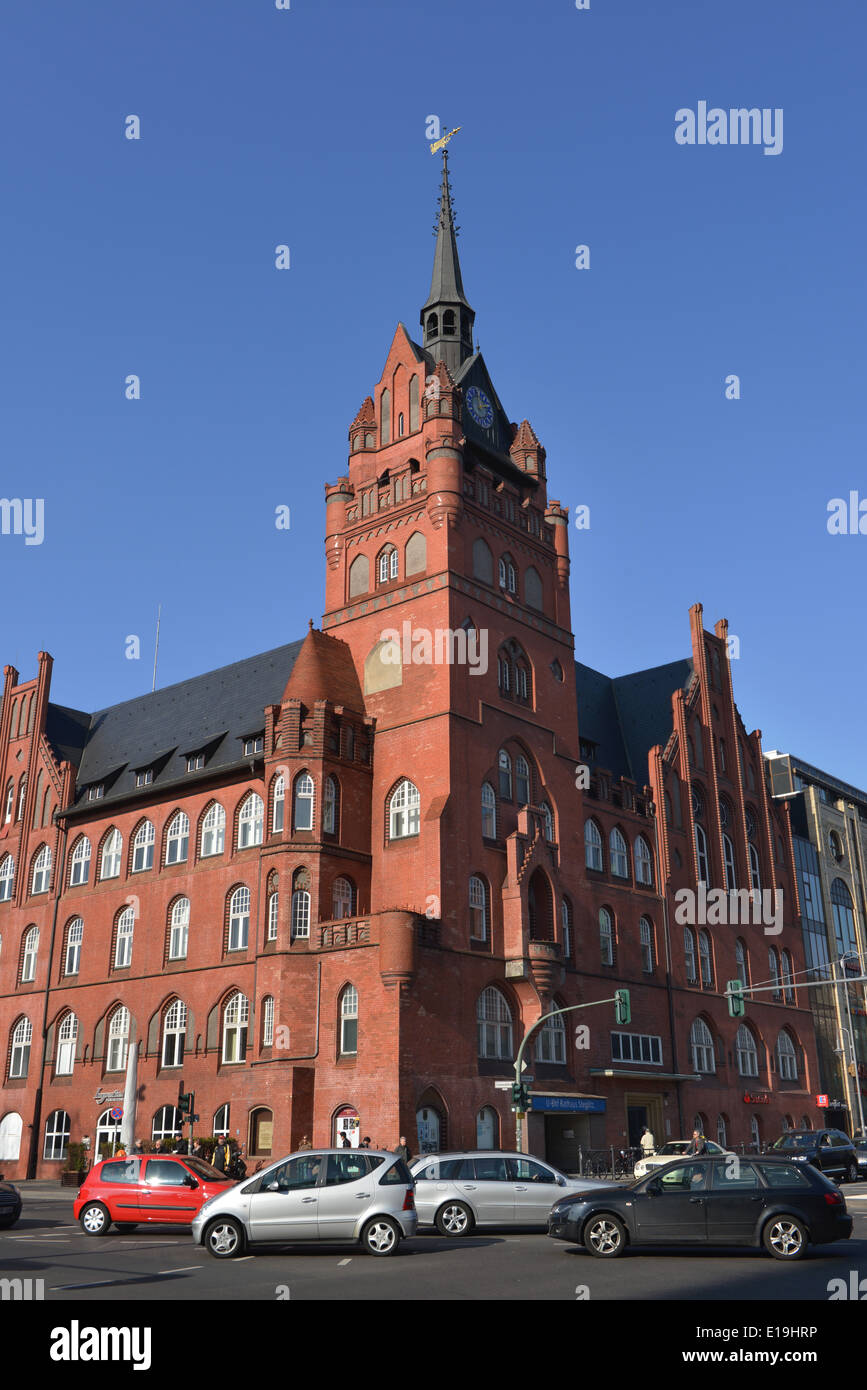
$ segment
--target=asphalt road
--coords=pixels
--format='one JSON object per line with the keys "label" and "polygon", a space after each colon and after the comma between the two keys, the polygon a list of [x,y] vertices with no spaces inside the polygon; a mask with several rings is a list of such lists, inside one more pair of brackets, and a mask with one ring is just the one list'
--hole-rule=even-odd
{"label": "asphalt road", "polygon": [[425,1233],[404,1244],[396,1257],[376,1259],[351,1246],[281,1248],[231,1261],[214,1261],[182,1228],[140,1228],[131,1236],[113,1230],[104,1238],[86,1237],[72,1218],[71,1198],[43,1196],[27,1201],[18,1225],[0,1233],[0,1278],[44,1279],[46,1300],[82,1304],[90,1301],[267,1300],[462,1300],[684,1300],[829,1301],[829,1280],[867,1277],[867,1182],[843,1189],[856,1226],[851,1240],[813,1249],[803,1261],[785,1266],[759,1251],[673,1249],[603,1261],[539,1233],[500,1230],[456,1240]]}

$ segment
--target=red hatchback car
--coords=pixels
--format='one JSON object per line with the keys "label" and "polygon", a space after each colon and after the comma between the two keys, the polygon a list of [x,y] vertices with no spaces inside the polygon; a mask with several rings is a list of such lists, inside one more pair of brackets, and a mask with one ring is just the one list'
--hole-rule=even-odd
{"label": "red hatchback car", "polygon": [[102,1161],[93,1167],[79,1190],[72,1212],[88,1235],[106,1235],[113,1222],[122,1231],[130,1231],[140,1224],[167,1223],[189,1225],[205,1201],[235,1185],[223,1173],[197,1157],[174,1155],[144,1155]]}

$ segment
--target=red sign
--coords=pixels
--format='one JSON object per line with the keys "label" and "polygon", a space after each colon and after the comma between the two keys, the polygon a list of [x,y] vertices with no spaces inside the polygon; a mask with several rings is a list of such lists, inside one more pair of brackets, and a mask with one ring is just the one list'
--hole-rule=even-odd
{"label": "red sign", "polygon": [[829,1099],[827,1094],[821,1094],[816,1096],[816,1103],[819,1108],[827,1108],[828,1106]]}
{"label": "red sign", "polygon": [[747,1104],[770,1104],[770,1097],[768,1093],[745,1093],[743,1096],[743,1102]]}

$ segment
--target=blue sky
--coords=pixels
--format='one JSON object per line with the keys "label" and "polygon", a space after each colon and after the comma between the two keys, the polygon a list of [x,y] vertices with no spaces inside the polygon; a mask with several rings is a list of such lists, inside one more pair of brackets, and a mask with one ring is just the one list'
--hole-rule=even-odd
{"label": "blue sky", "polygon": [[[0,660],[32,675],[40,648],[55,656],[54,700],[91,710],[150,690],[156,605],[163,603],[159,685],[300,637],[324,605],[324,485],[346,470],[348,424],[379,376],[398,319],[415,332],[429,283],[439,162],[427,152],[425,117],[461,126],[450,159],[464,279],[481,347],[509,418],[529,417],[547,450],[550,495],[591,507],[591,530],[572,533],[575,654],[612,676],[671,660],[689,651],[688,605],[703,601],[706,626],[725,615],[741,644],[734,691],[749,729],[847,780],[867,787],[867,751],[859,735],[866,670],[861,618],[867,536],[829,536],[827,502],[867,486],[864,463],[863,56],[867,25],[861,0],[700,3],[696,0],[595,0],[581,13],[570,0],[368,3],[296,0],[283,12],[270,0],[151,0],[143,5],[43,3],[6,9],[2,21],[2,325],[0,329],[0,495],[45,498],[45,543],[0,535]],[[675,143],[675,111],[707,104],[784,109],[784,151]],[[274,247],[291,246],[292,270],[274,270]],[[127,374],[141,376],[141,401],[123,398]],[[142,660],[125,659],[126,635],[142,637]],[[576,244],[591,246],[590,270],[574,269]],[[272,525],[276,505],[292,508],[288,533]],[[127,115],[140,116],[141,140],[123,138]],[[740,376],[741,400],[725,400],[727,374]]]}

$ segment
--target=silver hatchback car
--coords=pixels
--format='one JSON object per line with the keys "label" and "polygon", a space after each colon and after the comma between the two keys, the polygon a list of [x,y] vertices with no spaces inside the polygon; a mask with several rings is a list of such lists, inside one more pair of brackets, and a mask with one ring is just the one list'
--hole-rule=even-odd
{"label": "silver hatchback car", "polygon": [[392,1152],[341,1149],[307,1150],[282,1159],[203,1204],[192,1223],[194,1243],[204,1245],[214,1258],[231,1258],[242,1254],[246,1246],[308,1242],[360,1243],[365,1252],[379,1256],[394,1255],[403,1239],[415,1235],[417,1224],[413,1179],[405,1162]]}
{"label": "silver hatchback car", "polygon": [[546,1227],[552,1204],[571,1193],[610,1185],[598,1180],[570,1179],[547,1163],[527,1155],[488,1150],[420,1156],[410,1166],[416,1185],[416,1206],[420,1225],[435,1225],[442,1235],[466,1236],[477,1225]]}

